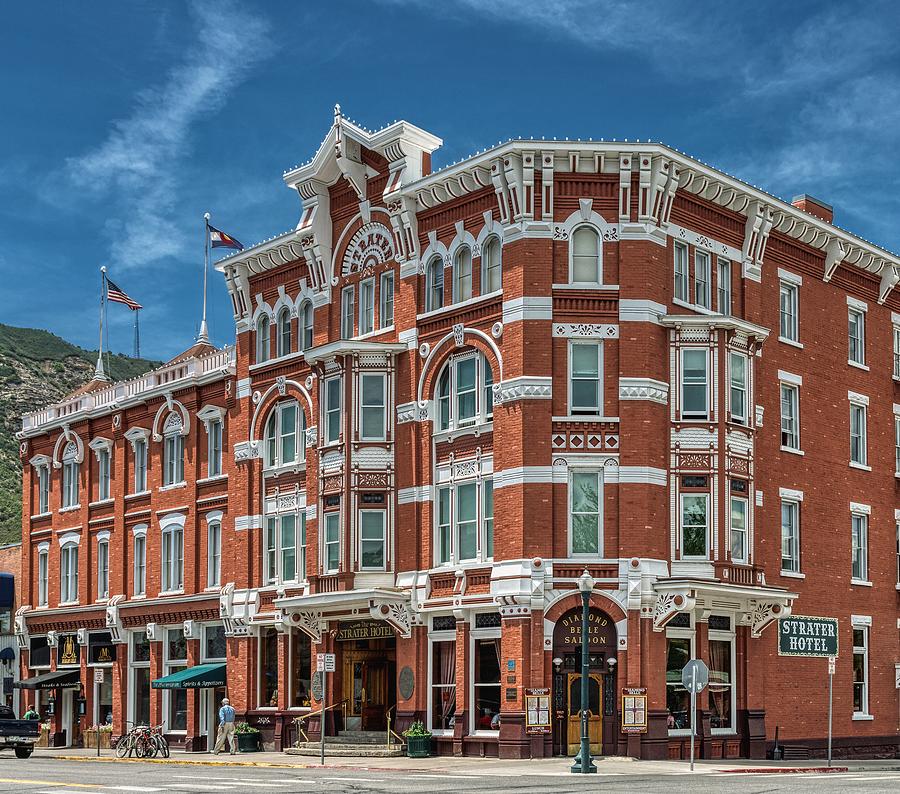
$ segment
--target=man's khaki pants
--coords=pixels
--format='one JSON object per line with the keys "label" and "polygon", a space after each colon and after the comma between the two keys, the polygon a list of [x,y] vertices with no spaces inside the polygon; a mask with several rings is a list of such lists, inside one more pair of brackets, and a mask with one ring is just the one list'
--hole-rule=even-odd
{"label": "man's khaki pants", "polygon": [[215,746],[214,752],[219,754],[224,748],[226,739],[229,741],[230,753],[234,755],[236,751],[235,732],[235,725],[233,721],[219,724],[217,738]]}

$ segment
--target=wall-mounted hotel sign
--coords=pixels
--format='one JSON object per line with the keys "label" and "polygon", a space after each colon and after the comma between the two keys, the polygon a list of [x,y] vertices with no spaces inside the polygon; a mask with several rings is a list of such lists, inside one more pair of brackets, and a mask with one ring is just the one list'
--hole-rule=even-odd
{"label": "wall-mounted hotel sign", "polygon": [[347,641],[390,638],[395,636],[393,629],[388,623],[378,620],[364,620],[340,624],[336,638],[336,641]]}
{"label": "wall-mounted hotel sign", "polygon": [[551,733],[550,712],[550,688],[529,688],[525,690],[526,712],[526,735],[539,735]]}
{"label": "wall-mounted hotel sign", "polygon": [[778,620],[779,652],[779,656],[834,657],[838,656],[838,621],[834,618],[798,616],[792,615]]}
{"label": "wall-mounted hotel sign", "polygon": [[646,733],[648,728],[647,689],[643,687],[622,688],[622,703],[621,716],[623,733]]}
{"label": "wall-mounted hotel sign", "polygon": [[57,666],[76,666],[80,665],[80,658],[81,646],[77,643],[77,638],[75,634],[68,634],[58,636],[57,653]]}

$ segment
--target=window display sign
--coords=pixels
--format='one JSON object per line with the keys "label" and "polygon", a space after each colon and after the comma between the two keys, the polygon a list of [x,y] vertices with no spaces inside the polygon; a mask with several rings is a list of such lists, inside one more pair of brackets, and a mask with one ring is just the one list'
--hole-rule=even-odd
{"label": "window display sign", "polygon": [[836,618],[810,617],[792,615],[778,620],[779,656],[838,657],[838,622]]}
{"label": "window display sign", "polygon": [[77,642],[76,635],[72,634],[68,634],[59,636],[57,648],[57,666],[75,666],[80,665],[80,657],[81,647]]}
{"label": "window display sign", "polygon": [[526,712],[526,735],[539,735],[551,733],[550,712],[550,688],[530,688],[525,690]]}
{"label": "window display sign", "polygon": [[90,665],[103,664],[111,664],[116,658],[116,647],[112,642],[110,632],[96,632],[90,634],[88,640],[88,661]]}
{"label": "window display sign", "polygon": [[643,687],[622,688],[622,732],[627,734],[632,733],[646,733],[648,725],[647,696],[647,689]]}

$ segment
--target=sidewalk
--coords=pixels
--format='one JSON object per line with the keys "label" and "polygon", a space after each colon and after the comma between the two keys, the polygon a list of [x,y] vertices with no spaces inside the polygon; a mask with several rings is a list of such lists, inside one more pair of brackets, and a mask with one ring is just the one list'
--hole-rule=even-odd
{"label": "sidewalk", "polygon": [[[340,769],[469,774],[475,776],[568,775],[571,759],[558,758],[525,760],[510,760],[445,757],[421,759],[393,758],[331,758],[326,757],[326,768]],[[188,753],[173,749],[170,759],[117,759],[113,750],[102,750],[99,759],[95,750],[76,748],[55,749],[35,748],[34,758],[92,762],[183,764],[217,766],[245,766],[303,768],[320,768],[315,758],[309,758],[299,761],[297,756],[290,756],[277,752],[258,752],[231,756],[226,754]],[[732,761],[696,761],[695,774],[754,773],[790,773],[900,771],[900,759],[868,760],[836,760],[829,771],[824,760],[799,763],[736,759]],[[599,774],[643,776],[685,774],[690,772],[688,761],[641,761],[618,756],[595,759]]]}

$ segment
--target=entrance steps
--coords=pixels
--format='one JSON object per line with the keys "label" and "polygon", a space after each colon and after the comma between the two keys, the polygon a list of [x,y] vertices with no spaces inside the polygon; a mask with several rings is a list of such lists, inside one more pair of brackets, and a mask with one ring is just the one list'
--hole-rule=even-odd
{"label": "entrance steps", "polygon": [[[389,748],[387,744],[386,731],[340,731],[337,736],[325,736],[325,751],[326,757],[399,757],[405,755],[405,748],[395,739]],[[321,749],[319,741],[313,742],[302,742],[297,746],[285,749],[286,754],[306,756],[319,756]]]}

